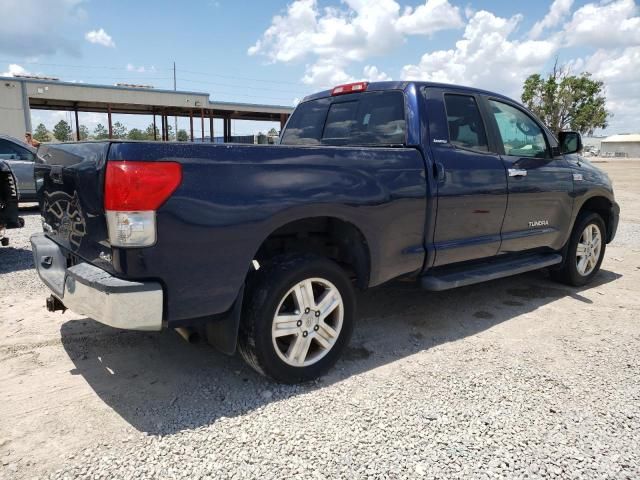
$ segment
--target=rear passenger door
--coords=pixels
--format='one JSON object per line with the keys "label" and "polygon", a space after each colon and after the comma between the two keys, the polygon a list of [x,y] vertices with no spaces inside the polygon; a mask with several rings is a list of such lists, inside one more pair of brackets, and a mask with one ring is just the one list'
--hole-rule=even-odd
{"label": "rear passenger door", "polygon": [[500,253],[517,252],[540,248],[561,249],[566,239],[566,234],[570,224],[573,204],[573,178],[571,169],[558,150],[556,142],[528,112],[516,104],[504,99],[485,98],[491,128],[495,131],[498,148],[507,169],[508,188],[509,194],[508,205],[502,229],[502,242]]}
{"label": "rear passenger door", "polygon": [[426,109],[429,120],[430,146],[438,174],[437,189],[437,212],[434,232],[435,266],[495,256],[498,252],[501,240],[500,233],[507,203],[507,187],[505,167],[489,137],[480,111],[478,97],[474,94],[456,90],[425,88]]}

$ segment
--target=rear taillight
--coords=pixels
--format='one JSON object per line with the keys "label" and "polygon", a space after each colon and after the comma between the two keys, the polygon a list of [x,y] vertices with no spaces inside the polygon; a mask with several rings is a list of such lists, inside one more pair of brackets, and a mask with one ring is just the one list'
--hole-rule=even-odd
{"label": "rear taillight", "polygon": [[331,93],[332,96],[334,96],[346,94],[366,91],[368,86],[368,82],[355,82],[357,83],[352,83],[338,86],[334,87]]}
{"label": "rear taillight", "polygon": [[125,247],[141,247],[153,245],[156,240],[156,210],[167,200],[180,184],[182,179],[181,165],[174,162],[156,162],[116,161],[107,163],[105,183],[105,194],[104,205],[106,213],[110,242],[112,246]]}

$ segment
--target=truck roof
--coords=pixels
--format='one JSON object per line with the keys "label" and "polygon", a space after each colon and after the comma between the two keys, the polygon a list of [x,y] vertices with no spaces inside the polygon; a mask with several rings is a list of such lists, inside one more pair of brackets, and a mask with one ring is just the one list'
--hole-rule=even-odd
{"label": "truck roof", "polygon": [[[502,98],[513,102],[515,100],[501,94],[494,92],[474,87],[443,83],[423,81],[381,81],[379,82],[371,82],[368,84],[367,91],[398,90],[406,90],[407,86],[414,85],[417,87],[423,87],[444,88],[454,90],[463,90],[466,92],[473,92]],[[331,96],[333,88],[309,95],[303,98],[302,102]]]}

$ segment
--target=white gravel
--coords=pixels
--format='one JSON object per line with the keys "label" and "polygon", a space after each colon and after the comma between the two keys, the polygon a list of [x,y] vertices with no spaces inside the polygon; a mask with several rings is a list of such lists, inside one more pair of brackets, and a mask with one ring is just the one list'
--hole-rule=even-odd
{"label": "white gravel", "polygon": [[[640,233],[636,213],[624,219],[617,242],[609,248],[603,270],[593,286],[576,290],[551,282],[542,271],[439,294],[428,294],[407,283],[395,283],[360,295],[360,319],[348,354],[331,373],[316,383],[299,386],[279,386],[257,376],[236,357],[226,357],[203,345],[189,345],[171,331],[154,334],[116,331],[73,314],[47,314],[42,306],[45,293],[32,269],[27,237],[40,226],[37,213],[27,217],[27,228],[11,235],[15,251],[0,251],[0,378],[3,406],[0,413],[0,479],[153,479],[416,478],[639,479],[640,475]],[[639,212],[640,196],[622,184],[623,211]],[[632,186],[640,180],[640,165],[636,171]]]}

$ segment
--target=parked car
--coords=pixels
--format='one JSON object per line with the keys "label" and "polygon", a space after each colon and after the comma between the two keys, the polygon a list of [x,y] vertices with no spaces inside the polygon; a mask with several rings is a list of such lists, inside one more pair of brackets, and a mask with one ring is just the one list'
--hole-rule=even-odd
{"label": "parked car", "polygon": [[20,202],[33,202],[37,201],[36,194],[36,189],[34,181],[34,163],[37,157],[37,149],[28,144],[10,136],[0,135],[0,160],[6,161],[11,167],[17,179],[20,196]]}
{"label": "parked car", "polygon": [[18,215],[18,191],[15,178],[9,165],[0,159],[0,246],[7,246],[9,242],[6,232],[7,229],[20,228],[24,225],[24,220]]}
{"label": "parked car", "polygon": [[579,133],[563,132],[558,139],[522,105],[499,94],[459,86],[417,82],[375,82],[344,85],[307,97],[294,111],[281,136],[280,146],[222,145],[115,141],[46,145],[39,152],[46,163],[35,165],[44,233],[32,236],[33,254],[40,277],[52,291],[47,303],[50,311],[68,308],[114,327],[143,330],[202,328],[211,343],[227,354],[237,350],[259,372],[283,382],[305,381],[319,376],[335,363],[349,341],[356,315],[355,289],[372,287],[400,277],[413,279],[426,290],[439,291],[549,267],[552,277],[575,287],[590,282],[599,270],[607,245],[616,233],[619,211],[608,175],[576,155],[582,147]]}

